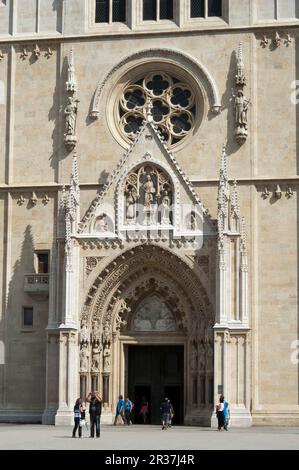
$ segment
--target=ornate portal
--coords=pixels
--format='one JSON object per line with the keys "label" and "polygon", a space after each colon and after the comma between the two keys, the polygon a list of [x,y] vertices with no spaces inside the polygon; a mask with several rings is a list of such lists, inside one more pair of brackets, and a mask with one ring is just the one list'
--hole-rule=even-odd
{"label": "ornate portal", "polygon": [[157,225],[155,224],[168,225],[172,223],[172,212],[171,208],[173,200],[173,194],[172,185],[169,176],[159,168],[153,165],[146,164],[130,172],[126,179],[124,191],[125,201],[125,215],[124,219],[126,224]]}

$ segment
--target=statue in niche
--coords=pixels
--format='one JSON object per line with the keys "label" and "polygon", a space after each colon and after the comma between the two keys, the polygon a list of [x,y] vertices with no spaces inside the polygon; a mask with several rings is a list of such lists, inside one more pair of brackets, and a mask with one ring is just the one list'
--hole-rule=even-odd
{"label": "statue in niche", "polygon": [[93,321],[92,334],[92,338],[94,342],[100,341],[101,335],[100,337],[101,332],[100,328],[99,321],[95,320]]}
{"label": "statue in niche", "polygon": [[192,345],[191,360],[191,370],[193,371],[197,371],[198,361],[198,357],[197,348],[195,344]]}
{"label": "statue in niche", "polygon": [[153,182],[149,173],[146,176],[146,181],[143,185],[143,189],[145,194],[144,197],[144,206],[146,210],[150,210],[152,208],[153,200],[154,202],[153,194],[157,193]]}
{"label": "statue in niche", "polygon": [[83,343],[81,346],[79,357],[80,357],[80,369],[82,372],[86,372],[88,371],[89,359],[89,354],[88,345],[87,343]]}
{"label": "statue in niche", "polygon": [[75,133],[76,125],[76,120],[78,105],[78,100],[72,97],[68,97],[68,102],[66,107],[64,111],[64,113],[66,116],[66,136],[75,136],[76,132]]}
{"label": "statue in niche", "polygon": [[110,372],[110,348],[108,347],[107,346],[104,350],[103,357],[104,355],[104,362],[103,371],[107,373],[108,372]]}
{"label": "statue in niche", "polygon": [[136,206],[137,196],[135,191],[131,189],[130,188],[127,192],[126,201],[126,218],[128,222],[133,221],[135,221],[136,217]]}
{"label": "statue in niche", "polygon": [[161,211],[161,224],[169,224],[170,220],[170,199],[168,193],[169,192],[165,190],[162,198]]}
{"label": "statue in niche", "polygon": [[89,343],[89,341],[90,335],[88,330],[87,323],[84,319],[82,322],[80,333],[80,343]]}
{"label": "statue in niche", "polygon": [[237,126],[242,127],[246,130],[247,130],[247,113],[249,104],[249,100],[245,97],[242,90],[238,90],[237,94],[235,97],[235,121]]}
{"label": "statue in niche", "polygon": [[108,226],[106,218],[106,214],[102,214],[96,219],[95,228],[95,232],[104,232],[108,230]]}
{"label": "statue in niche", "polygon": [[106,321],[103,328],[103,343],[106,344],[110,343],[111,339],[110,323],[107,319]]}
{"label": "statue in niche", "polygon": [[100,366],[100,354],[102,350],[102,347],[99,341],[97,341],[93,344],[92,351],[92,370],[94,371],[98,371]]}
{"label": "statue in niche", "polygon": [[196,229],[196,216],[194,211],[193,210],[190,214],[190,229],[193,231],[197,230]]}

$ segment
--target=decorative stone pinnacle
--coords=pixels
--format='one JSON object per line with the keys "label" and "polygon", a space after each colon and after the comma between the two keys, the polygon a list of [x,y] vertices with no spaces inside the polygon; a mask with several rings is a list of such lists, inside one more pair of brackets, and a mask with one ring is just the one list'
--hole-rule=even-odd
{"label": "decorative stone pinnacle", "polygon": [[66,90],[73,93],[77,91],[77,84],[75,76],[74,57],[73,49],[71,49],[69,53],[68,62],[68,71],[66,85]]}

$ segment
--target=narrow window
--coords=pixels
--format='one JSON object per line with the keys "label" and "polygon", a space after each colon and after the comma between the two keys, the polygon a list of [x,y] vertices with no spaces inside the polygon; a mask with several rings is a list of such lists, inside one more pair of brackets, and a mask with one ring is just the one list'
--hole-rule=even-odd
{"label": "narrow window", "polygon": [[161,20],[166,19],[173,19],[173,0],[160,0],[160,18]]}
{"label": "narrow window", "polygon": [[33,326],[33,308],[31,307],[23,307],[22,318],[22,326],[28,328],[32,328]]}
{"label": "narrow window", "polygon": [[156,20],[157,18],[157,1],[155,0],[143,0],[143,19],[144,21],[149,20]]}
{"label": "narrow window", "polygon": [[191,0],[191,8],[190,17],[193,18],[197,18],[199,17],[204,18],[205,16],[205,0]]}
{"label": "narrow window", "polygon": [[113,0],[113,4],[112,21],[115,22],[126,22],[126,1],[124,0]]}
{"label": "narrow window", "polygon": [[47,274],[49,271],[49,253],[47,252],[38,252],[36,253],[37,261],[37,273],[40,274]]}
{"label": "narrow window", "polygon": [[211,17],[221,17],[222,15],[222,0],[208,0],[208,16]]}
{"label": "narrow window", "polygon": [[96,0],[96,4],[95,21],[97,23],[109,23],[109,0]]}

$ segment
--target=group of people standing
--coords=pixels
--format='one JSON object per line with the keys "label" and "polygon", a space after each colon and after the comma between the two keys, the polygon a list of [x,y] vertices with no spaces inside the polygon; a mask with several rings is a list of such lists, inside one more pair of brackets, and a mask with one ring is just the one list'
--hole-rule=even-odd
{"label": "group of people standing", "polygon": [[[95,435],[98,439],[100,436],[100,420],[102,409],[102,399],[97,391],[92,391],[94,392],[90,392],[86,399],[89,404],[90,426],[90,437],[94,439]],[[86,411],[85,405],[80,397],[76,401],[74,408],[74,426],[72,436],[75,439],[77,430],[78,430],[79,438],[82,438],[82,429],[85,424],[86,426],[86,419],[85,421]]]}
{"label": "group of people standing", "polygon": [[[92,391],[86,398],[86,402],[89,403],[90,427],[90,438],[100,437],[100,419],[102,411],[102,399],[97,391]],[[116,408],[116,412],[114,422],[115,426],[119,417],[120,417],[123,423],[129,425],[131,424],[132,414],[134,407],[134,405],[128,396],[124,400],[122,395],[120,395]],[[82,436],[82,429],[85,424],[87,429],[86,418],[86,411],[85,404],[80,397],[75,401],[74,412],[74,426],[72,435],[75,439],[77,430],[80,439]],[[227,431],[230,417],[229,403],[225,399],[222,394],[216,407],[216,414],[218,422],[218,430],[221,431],[223,429]],[[165,430],[171,427],[174,414],[174,409],[169,398],[165,397],[160,407],[161,414],[162,430]],[[143,421],[145,425],[149,411],[149,405],[144,396],[139,413],[143,415]]]}

